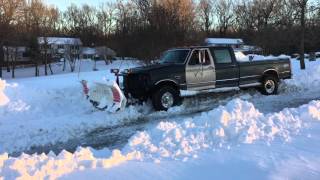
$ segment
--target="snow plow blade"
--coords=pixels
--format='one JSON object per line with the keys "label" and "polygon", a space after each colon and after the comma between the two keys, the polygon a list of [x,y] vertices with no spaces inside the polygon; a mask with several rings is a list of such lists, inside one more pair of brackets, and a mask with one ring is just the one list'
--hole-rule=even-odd
{"label": "snow plow blade", "polygon": [[99,82],[95,82],[90,86],[89,86],[87,81],[82,79],[81,83],[83,88],[83,92],[86,96],[90,103],[97,109],[103,111],[107,111],[113,113],[124,110],[126,106],[127,102],[127,100],[120,88],[116,82],[107,81]]}

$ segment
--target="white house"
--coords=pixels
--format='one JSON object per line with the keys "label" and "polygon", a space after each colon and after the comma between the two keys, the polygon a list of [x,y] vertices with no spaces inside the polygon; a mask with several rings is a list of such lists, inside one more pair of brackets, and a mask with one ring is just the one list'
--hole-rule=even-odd
{"label": "white house", "polygon": [[115,58],[116,54],[117,53],[113,50],[105,46],[101,46],[93,48],[89,47],[83,47],[81,51],[81,57],[84,59],[88,59],[105,60],[110,60],[114,58]]}
{"label": "white house", "polygon": [[40,47],[41,52],[50,54],[54,57],[60,57],[64,54],[68,52],[71,55],[79,56],[81,52],[82,42],[80,39],[81,38],[75,38],[57,37],[38,37],[38,43]]}
{"label": "white house", "polygon": [[24,46],[15,46],[17,47],[11,46],[5,46],[4,48],[3,46],[4,54],[4,60],[5,62],[9,61],[13,61],[12,60],[13,57],[15,61],[20,62],[26,62],[30,61],[30,57],[28,53],[28,48]]}
{"label": "white house", "polygon": [[86,59],[94,59],[95,55],[96,57],[97,52],[95,48],[85,47],[83,47],[81,51],[81,58]]}

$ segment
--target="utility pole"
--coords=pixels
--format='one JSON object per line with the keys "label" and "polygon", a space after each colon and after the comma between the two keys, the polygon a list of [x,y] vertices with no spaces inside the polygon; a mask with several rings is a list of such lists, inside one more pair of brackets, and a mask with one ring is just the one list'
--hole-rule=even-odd
{"label": "utility pole", "polygon": [[305,55],[304,57],[305,52],[304,47],[305,49],[304,43],[305,45],[305,17],[307,4],[308,0],[298,0],[298,2],[300,9],[300,67],[301,69],[305,69]]}

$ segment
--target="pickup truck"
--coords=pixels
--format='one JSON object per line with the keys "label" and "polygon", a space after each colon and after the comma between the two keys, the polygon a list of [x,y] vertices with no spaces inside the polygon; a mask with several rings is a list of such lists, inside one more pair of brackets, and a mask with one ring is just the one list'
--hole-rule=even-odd
{"label": "pickup truck", "polygon": [[237,90],[252,87],[258,87],[262,94],[269,95],[277,94],[279,82],[283,79],[287,79],[291,78],[291,66],[289,58],[275,58],[256,61],[237,62],[233,48],[229,47],[222,47],[202,46],[200,47],[192,47],[171,49],[163,53],[159,63],[147,66],[130,69],[120,75],[123,75],[123,89],[125,96],[143,101],[151,99],[155,110],[165,110],[180,103],[182,98],[187,94],[183,92],[202,92],[200,93]]}

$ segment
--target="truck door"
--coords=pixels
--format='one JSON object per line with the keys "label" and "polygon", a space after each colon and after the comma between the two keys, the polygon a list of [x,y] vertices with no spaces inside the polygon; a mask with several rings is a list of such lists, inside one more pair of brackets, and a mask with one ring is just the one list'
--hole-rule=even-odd
{"label": "truck door", "polygon": [[234,56],[233,51],[231,48],[227,47],[212,47],[211,46],[210,51],[213,57],[215,63],[216,73],[216,88],[227,87],[238,87],[239,85],[239,68]]}
{"label": "truck door", "polygon": [[187,89],[190,90],[201,90],[210,89],[215,87],[215,82],[216,78],[215,69],[213,61],[213,59],[209,50],[209,49],[204,48],[206,49],[194,49],[191,54],[186,65],[186,73]]}

